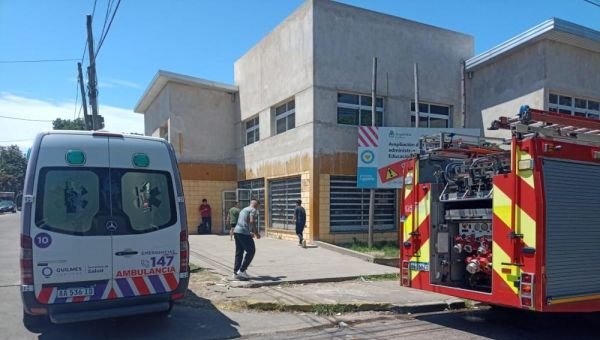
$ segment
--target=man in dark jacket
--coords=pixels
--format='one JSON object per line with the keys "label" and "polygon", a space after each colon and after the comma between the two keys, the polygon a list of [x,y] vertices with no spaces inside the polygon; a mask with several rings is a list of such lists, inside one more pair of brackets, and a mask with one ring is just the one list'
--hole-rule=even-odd
{"label": "man in dark jacket", "polygon": [[296,234],[298,235],[299,241],[299,246],[303,246],[304,242],[303,235],[303,231],[305,227],[306,223],[306,214],[305,209],[301,206],[302,202],[301,200],[297,200],[296,203],[296,207],[294,213],[294,219],[296,230]]}

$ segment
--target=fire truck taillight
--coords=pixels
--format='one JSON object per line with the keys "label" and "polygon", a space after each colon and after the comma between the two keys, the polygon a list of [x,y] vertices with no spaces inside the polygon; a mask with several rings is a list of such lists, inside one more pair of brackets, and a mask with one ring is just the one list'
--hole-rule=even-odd
{"label": "fire truck taillight", "polygon": [[522,307],[533,308],[533,303],[534,281],[534,274],[528,273],[521,273],[520,279],[519,292],[521,305]]}
{"label": "fire truck taillight", "polygon": [[409,261],[404,261],[402,262],[401,275],[401,282],[402,286],[409,287],[410,287],[410,274]]}

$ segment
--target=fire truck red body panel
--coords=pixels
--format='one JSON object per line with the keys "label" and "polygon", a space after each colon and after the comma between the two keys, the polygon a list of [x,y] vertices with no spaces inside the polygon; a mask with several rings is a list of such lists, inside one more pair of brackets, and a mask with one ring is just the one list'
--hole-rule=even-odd
{"label": "fire truck red body panel", "polygon": [[[487,157],[491,152],[475,152],[464,157],[464,167],[451,155],[452,161],[444,160],[443,152],[425,156],[421,155],[400,162],[404,184],[401,194],[400,268],[402,285],[496,305],[546,312],[600,312],[600,283],[585,283],[585,264],[594,260],[585,258],[585,254],[595,254],[591,247],[582,254],[572,247],[560,248],[560,237],[569,237],[570,232],[585,232],[595,239],[600,231],[600,227],[592,220],[583,230],[581,221],[572,223],[575,231],[557,229],[555,222],[551,229],[547,216],[559,216],[556,211],[549,215],[548,204],[556,201],[553,195],[560,195],[555,186],[549,192],[545,185],[545,169],[581,167],[600,173],[600,143],[583,142],[576,138],[554,138],[535,133],[529,135],[513,134],[510,151],[505,154],[509,166],[489,178],[491,182],[480,183],[478,187],[489,186],[489,192],[475,193],[467,190],[463,196],[450,194],[448,188],[461,181],[475,187],[472,165],[469,171],[464,170],[469,164],[477,164],[477,156]],[[563,255],[572,261],[572,266],[556,259]],[[565,180],[564,188],[569,190],[569,181]],[[575,273],[574,278],[560,273]],[[589,178],[589,181],[600,181],[600,178]],[[489,239],[492,251],[487,251]],[[450,179],[449,172],[457,176]],[[533,110],[537,115],[544,111]],[[563,208],[576,209],[575,205]]]}

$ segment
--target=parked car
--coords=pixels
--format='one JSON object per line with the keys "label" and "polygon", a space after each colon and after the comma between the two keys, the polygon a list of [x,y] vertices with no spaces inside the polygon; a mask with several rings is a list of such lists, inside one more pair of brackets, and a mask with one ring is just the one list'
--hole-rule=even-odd
{"label": "parked car", "polygon": [[32,199],[24,201],[21,231],[21,294],[24,312],[23,321],[28,330],[45,323],[47,316],[54,324],[148,313],[168,314],[175,300],[183,298],[188,286],[189,274],[188,236],[183,193],[174,151],[171,145],[163,139],[98,132],[54,131],[38,135],[33,147],[27,170],[23,195]]}
{"label": "parked car", "polygon": [[0,213],[4,213],[9,212],[16,213],[17,209],[17,208],[16,204],[12,201],[4,200],[5,201],[0,201]]}

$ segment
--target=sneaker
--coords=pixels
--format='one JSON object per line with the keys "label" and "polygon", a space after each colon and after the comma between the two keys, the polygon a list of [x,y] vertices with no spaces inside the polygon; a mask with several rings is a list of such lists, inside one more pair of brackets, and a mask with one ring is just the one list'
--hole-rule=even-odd
{"label": "sneaker", "polygon": [[241,280],[249,280],[250,278],[250,277],[245,271],[241,272],[243,271],[238,271],[237,278]]}

